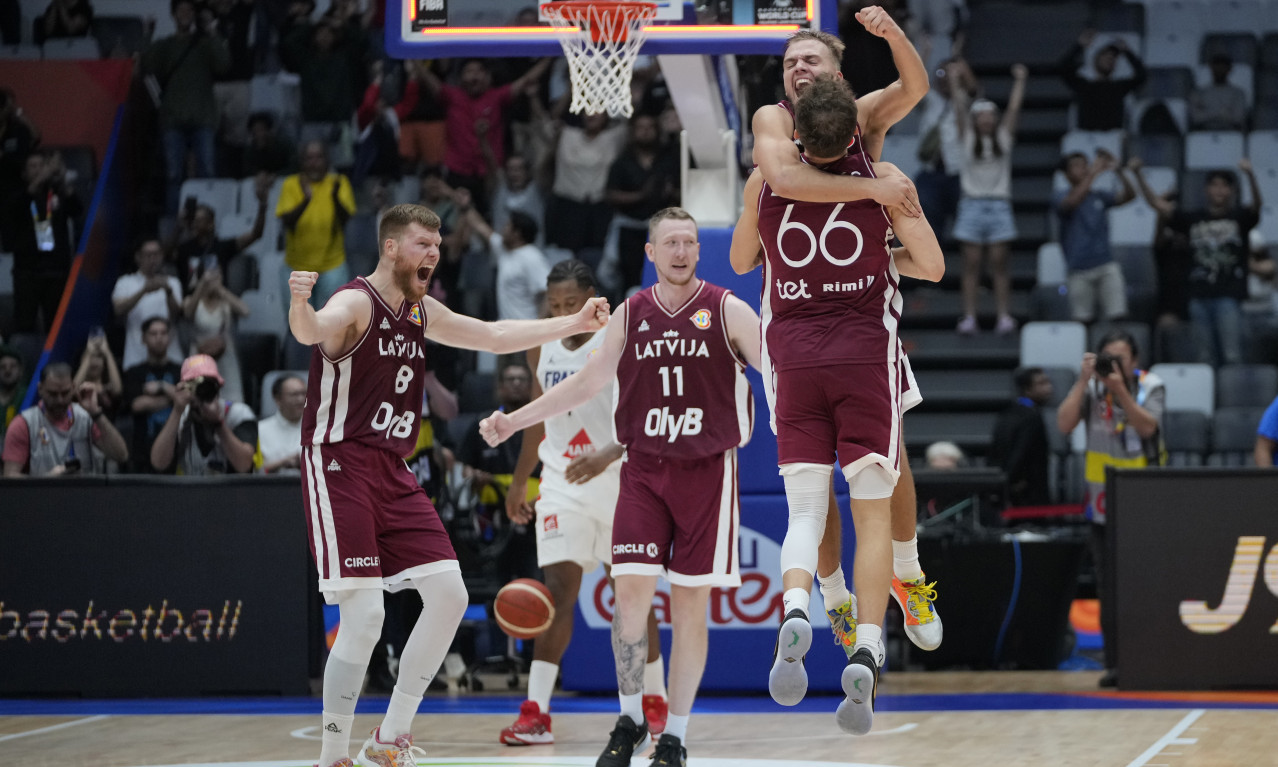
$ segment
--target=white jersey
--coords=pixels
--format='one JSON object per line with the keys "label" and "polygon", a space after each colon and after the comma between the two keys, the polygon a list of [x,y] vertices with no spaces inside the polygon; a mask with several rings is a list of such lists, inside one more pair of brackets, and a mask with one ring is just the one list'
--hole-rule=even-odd
{"label": "white jersey", "polygon": [[[612,429],[612,387],[606,387],[587,402],[561,415],[545,420],[545,437],[538,449],[538,456],[545,467],[562,473],[572,459],[595,451],[613,442]],[[581,370],[589,357],[602,347],[606,333],[598,331],[580,348],[570,350],[560,341],[553,341],[541,346],[537,372],[538,380],[544,392]]]}

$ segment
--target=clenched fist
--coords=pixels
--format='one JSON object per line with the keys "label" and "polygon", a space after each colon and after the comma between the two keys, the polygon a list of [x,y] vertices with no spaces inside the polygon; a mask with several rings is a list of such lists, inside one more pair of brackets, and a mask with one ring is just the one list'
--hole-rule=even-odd
{"label": "clenched fist", "polygon": [[294,300],[308,301],[319,276],[317,272],[303,271],[293,271],[290,276],[289,281],[290,293]]}
{"label": "clenched fist", "polygon": [[879,37],[891,40],[895,37],[904,36],[899,26],[889,13],[880,6],[869,6],[856,13],[855,18],[863,25],[866,30]]}
{"label": "clenched fist", "polygon": [[482,437],[489,446],[496,447],[509,438],[516,431],[513,427],[510,416],[499,411],[495,411],[489,417],[482,419],[479,423],[479,430]]}
{"label": "clenched fist", "polygon": [[609,304],[606,298],[596,297],[587,301],[577,315],[577,320],[581,327],[581,332],[591,332],[599,330],[606,326],[610,318]]}

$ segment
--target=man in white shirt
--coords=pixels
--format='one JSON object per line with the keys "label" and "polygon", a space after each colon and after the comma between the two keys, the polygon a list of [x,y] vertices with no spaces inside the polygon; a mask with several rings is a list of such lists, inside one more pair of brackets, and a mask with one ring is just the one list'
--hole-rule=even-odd
{"label": "man in white shirt", "polygon": [[[138,271],[118,277],[112,293],[113,308],[117,317],[124,319],[126,327],[125,344],[121,367],[126,370],[147,360],[147,351],[143,342],[142,324],[151,317],[162,317],[169,320],[171,327],[176,327],[176,321],[181,314],[182,285],[177,277],[165,275],[161,271],[164,253],[160,242],[156,238],[143,241],[135,257]],[[168,355],[173,362],[181,362],[183,358],[177,333],[172,333]]]}
{"label": "man in white shirt", "polygon": [[257,453],[254,457],[256,466],[262,473],[271,474],[300,475],[301,437],[301,421],[307,396],[307,383],[299,376],[290,374],[279,377],[273,382],[271,393],[277,408],[276,413],[259,421]]}
{"label": "man in white shirt", "polygon": [[498,319],[538,319],[543,316],[541,305],[550,265],[545,255],[535,244],[538,232],[537,223],[527,214],[517,210],[510,211],[508,223],[502,232],[496,232],[469,203],[469,198],[462,197],[464,222],[476,234],[487,241],[496,261],[496,303]]}

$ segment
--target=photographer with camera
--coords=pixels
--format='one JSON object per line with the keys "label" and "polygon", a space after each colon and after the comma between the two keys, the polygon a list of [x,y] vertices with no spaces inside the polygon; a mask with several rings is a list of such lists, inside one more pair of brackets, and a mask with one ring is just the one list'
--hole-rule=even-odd
{"label": "photographer with camera", "polygon": [[174,389],[172,411],[152,446],[150,460],[155,471],[194,476],[252,472],[257,439],[257,423],[254,413],[246,404],[224,400],[220,394],[224,381],[213,358],[205,354],[197,354],[185,359],[181,369],[181,381]]}
{"label": "photographer with camera", "polygon": [[1165,464],[1161,427],[1165,404],[1165,389],[1160,377],[1137,368],[1138,350],[1131,333],[1115,328],[1100,339],[1097,353],[1084,354],[1078,379],[1057,410],[1057,426],[1062,434],[1069,435],[1080,422],[1086,423],[1085,484],[1085,513],[1091,524],[1091,544],[1101,608],[1101,625],[1104,647],[1106,673],[1101,682],[1102,686],[1116,686],[1115,637],[1113,633],[1115,601],[1106,590],[1112,581],[1106,568],[1106,502],[1105,495],[1106,467],[1141,468]]}
{"label": "photographer with camera", "polygon": [[128,449],[122,436],[103,412],[98,396],[99,385],[86,381],[76,388],[70,364],[58,362],[46,365],[42,370],[38,387],[39,399],[35,405],[22,411],[11,423],[5,435],[3,452],[4,476],[60,476],[68,474],[106,474],[106,465],[94,452],[95,445],[106,458],[122,464],[128,459]]}

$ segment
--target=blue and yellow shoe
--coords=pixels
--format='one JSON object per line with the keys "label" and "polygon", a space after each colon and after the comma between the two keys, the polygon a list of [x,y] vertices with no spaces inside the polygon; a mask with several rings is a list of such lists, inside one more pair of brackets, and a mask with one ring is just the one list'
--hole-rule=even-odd
{"label": "blue and yellow shoe", "polygon": [[927,583],[923,575],[914,580],[904,582],[893,576],[891,593],[904,614],[905,631],[910,640],[921,649],[927,651],[933,650],[940,646],[943,636],[942,623],[933,603],[937,599],[936,582]]}
{"label": "blue and yellow shoe", "polygon": [[849,599],[837,608],[826,611],[835,640],[849,658],[853,655],[856,641],[857,616],[856,607],[856,599],[854,595],[849,595]]}

